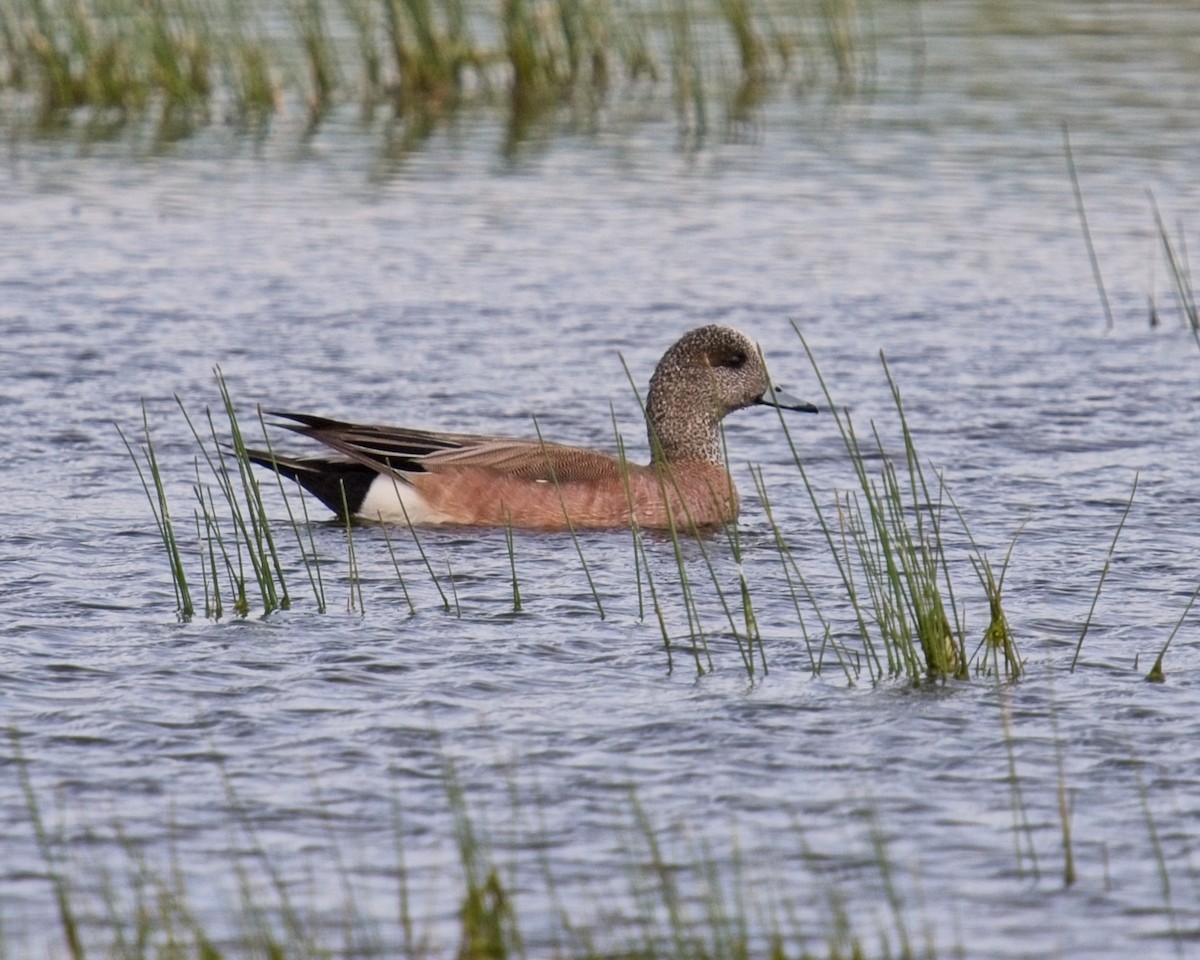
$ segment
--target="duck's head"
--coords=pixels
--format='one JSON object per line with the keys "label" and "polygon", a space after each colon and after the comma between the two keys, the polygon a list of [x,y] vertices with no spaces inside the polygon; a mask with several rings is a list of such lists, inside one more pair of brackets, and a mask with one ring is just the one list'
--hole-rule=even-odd
{"label": "duck's head", "polygon": [[759,346],[742,332],[726,326],[709,325],[687,332],[664,355],[651,378],[646,410],[654,460],[698,460],[723,463],[717,424],[730,412],[758,404],[805,412],[818,412],[818,408],[771,385]]}

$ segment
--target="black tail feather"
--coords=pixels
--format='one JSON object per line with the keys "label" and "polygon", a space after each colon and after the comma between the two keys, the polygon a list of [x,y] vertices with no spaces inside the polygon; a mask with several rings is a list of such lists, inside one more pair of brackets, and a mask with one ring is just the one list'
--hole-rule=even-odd
{"label": "black tail feather", "polygon": [[344,520],[347,509],[352,517],[360,510],[369,489],[379,473],[370,467],[353,461],[330,458],[306,458],[302,459],[274,456],[267,452],[247,449],[246,455],[251,462],[267,467],[296,482]]}

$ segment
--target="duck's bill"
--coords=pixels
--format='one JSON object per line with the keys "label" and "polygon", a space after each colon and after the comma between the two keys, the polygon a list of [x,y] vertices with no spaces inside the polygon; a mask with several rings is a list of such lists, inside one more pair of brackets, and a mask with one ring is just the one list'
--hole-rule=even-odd
{"label": "duck's bill", "polygon": [[776,387],[772,387],[758,399],[757,403],[759,404],[777,407],[783,409],[811,413],[816,413],[820,410],[815,404],[801,400],[786,391]]}

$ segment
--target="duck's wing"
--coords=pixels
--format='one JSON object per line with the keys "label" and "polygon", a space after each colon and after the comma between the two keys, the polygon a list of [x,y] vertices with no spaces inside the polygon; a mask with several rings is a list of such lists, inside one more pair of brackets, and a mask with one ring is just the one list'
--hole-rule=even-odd
{"label": "duck's wing", "polygon": [[620,460],[607,454],[579,447],[527,439],[429,431],[389,426],[356,424],[301,414],[275,412],[271,414],[293,421],[282,426],[315,439],[352,460],[381,471],[396,474],[425,472],[434,473],[470,468],[486,470],[521,479],[562,483],[621,477]]}

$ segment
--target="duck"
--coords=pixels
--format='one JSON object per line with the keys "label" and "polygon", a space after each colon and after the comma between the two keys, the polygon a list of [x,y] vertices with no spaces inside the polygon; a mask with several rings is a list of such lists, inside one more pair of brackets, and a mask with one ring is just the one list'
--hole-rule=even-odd
{"label": "duck", "polygon": [[275,411],[279,426],[325,445],[329,455],[294,457],[248,448],[246,458],[298,483],[341,518],[414,526],[506,527],[541,530],[640,528],[683,531],[726,526],[739,516],[739,497],[724,459],[720,422],[729,414],[755,405],[816,414],[817,405],[793,397],[770,382],[760,348],[747,334],[725,325],[707,325],[688,331],[666,350],[652,375],[644,407],[652,458],[647,464],[631,463],[621,454],[529,438],[469,434],[349,422],[302,413]]}

